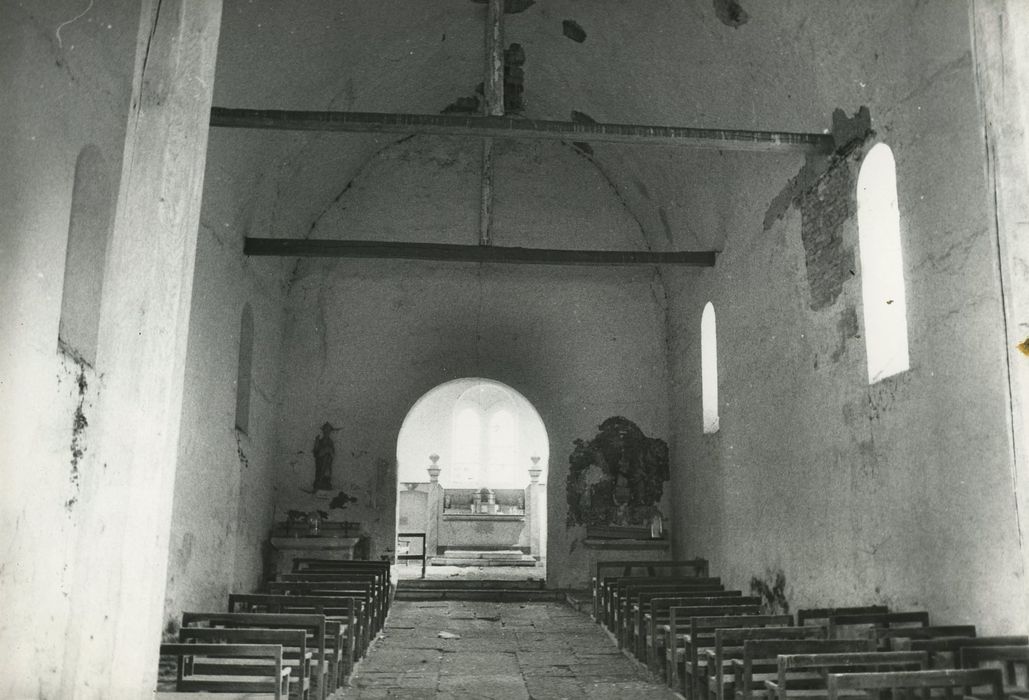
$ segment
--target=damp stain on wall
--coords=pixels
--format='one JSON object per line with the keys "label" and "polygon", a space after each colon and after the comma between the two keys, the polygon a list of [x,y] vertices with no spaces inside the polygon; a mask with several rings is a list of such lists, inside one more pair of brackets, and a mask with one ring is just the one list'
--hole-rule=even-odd
{"label": "damp stain on wall", "polygon": [[789,614],[790,606],[786,593],[786,578],[784,572],[780,569],[767,569],[763,576],[755,576],[750,579],[750,594],[761,598],[762,611],[767,614]]}

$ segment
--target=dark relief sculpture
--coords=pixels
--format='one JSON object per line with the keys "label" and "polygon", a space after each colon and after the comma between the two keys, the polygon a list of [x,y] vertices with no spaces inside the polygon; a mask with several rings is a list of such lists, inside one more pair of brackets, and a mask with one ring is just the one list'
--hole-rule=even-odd
{"label": "dark relief sculpture", "polygon": [[574,440],[575,447],[569,458],[570,470],[567,479],[568,525],[647,525],[658,511],[656,506],[662,495],[664,483],[669,480],[668,445],[661,439],[646,437],[637,425],[624,417],[617,416],[605,420],[599,427],[600,432],[590,441]]}
{"label": "dark relief sculpture", "polygon": [[330,433],[339,430],[326,421],[321,428],[323,434],[316,437],[312,450],[315,462],[315,474],[312,488],[315,491],[332,489],[332,465],[335,454],[335,446]]}

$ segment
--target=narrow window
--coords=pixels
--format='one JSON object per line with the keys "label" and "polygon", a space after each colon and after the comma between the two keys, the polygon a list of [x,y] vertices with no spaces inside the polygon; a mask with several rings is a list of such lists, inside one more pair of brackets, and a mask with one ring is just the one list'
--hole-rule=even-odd
{"label": "narrow window", "polygon": [[514,467],[517,440],[515,416],[508,410],[502,408],[494,413],[490,418],[488,440],[488,471],[495,473],[500,473]]}
{"label": "narrow window", "polygon": [[252,360],[254,333],[252,312],[249,304],[245,304],[241,316],[239,340],[237,372],[235,427],[244,434],[248,433],[249,421],[252,368]]}
{"label": "narrow window", "polygon": [[857,182],[857,205],[864,328],[869,384],[910,369],[906,316],[906,306],[895,163],[891,148],[881,143],[873,147],[864,158]]}
{"label": "narrow window", "polygon": [[112,197],[110,182],[103,157],[97,146],[89,145],[82,149],[77,159],[74,177],[66,254],[59,333],[59,346],[92,365],[95,361],[101,297],[105,261],[111,221]]}
{"label": "narrow window", "polygon": [[708,302],[703,311],[701,325],[702,400],[703,414],[703,433],[716,433],[719,428],[718,400],[717,348],[715,311],[712,304]]}

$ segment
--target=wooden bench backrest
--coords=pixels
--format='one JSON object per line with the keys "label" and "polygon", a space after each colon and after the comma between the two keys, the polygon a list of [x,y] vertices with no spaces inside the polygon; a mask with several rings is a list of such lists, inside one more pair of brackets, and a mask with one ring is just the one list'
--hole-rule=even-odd
{"label": "wooden bench backrest", "polygon": [[[854,652],[868,652],[874,650],[874,642],[870,640],[836,640],[803,638],[797,639],[762,639],[750,638],[743,641],[742,656],[742,665],[736,675],[734,686],[737,694],[744,700],[750,700],[754,690],[753,686],[755,666],[759,664],[762,672],[766,671],[765,666],[776,662],[780,654],[816,654]],[[812,626],[787,628],[793,632],[817,628]],[[777,628],[764,628],[773,630]]]}
{"label": "wooden bench backrest", "polygon": [[842,615],[859,614],[872,614],[885,613],[889,612],[888,606],[882,605],[871,605],[867,606],[857,606],[830,608],[811,608],[801,609],[797,611],[797,625],[803,625],[809,622],[814,622],[822,624],[826,624],[831,617]]}
{"label": "wooden bench backrest", "polygon": [[354,596],[320,596],[273,594],[240,594],[234,593],[229,595],[228,612],[302,613],[315,613],[337,617],[351,617],[351,625],[360,606]]}
{"label": "wooden bench backrest", "polygon": [[705,598],[700,598],[689,596],[670,596],[650,599],[652,616],[663,616],[666,610],[670,617],[675,611],[684,624],[686,620],[684,616],[688,610],[709,609],[726,610],[726,613],[714,612],[697,612],[695,616],[708,616],[746,614],[751,611],[756,614],[760,611],[761,599],[757,597]]}
{"label": "wooden bench backrest", "polygon": [[1010,645],[1006,646],[974,647],[963,647],[960,651],[960,668],[976,669],[984,664],[1000,664],[1004,671],[1005,681],[1008,686],[1015,686],[1018,682],[1018,667],[1022,667],[1025,686],[1019,688],[1015,691],[1024,694],[1029,690],[1029,645]]}
{"label": "wooden bench backrest", "polygon": [[605,571],[621,571],[622,575],[627,575],[636,570],[646,570],[648,575],[653,576],[659,571],[677,572],[681,575],[689,575],[706,578],[709,574],[708,560],[700,558],[686,560],[619,560],[597,561],[594,576],[597,581],[604,579]]}
{"label": "wooden bench backrest", "polygon": [[908,611],[902,612],[851,614],[834,615],[829,618],[830,635],[835,638],[840,634],[841,628],[857,626],[890,627],[897,625],[915,625],[925,627],[929,626],[929,613],[925,611]]}
{"label": "wooden bench backrest", "polygon": [[296,572],[308,570],[322,570],[345,569],[353,567],[378,567],[388,573],[391,569],[391,565],[389,561],[364,560],[331,560],[312,558],[295,558],[293,561],[292,571]]}
{"label": "wooden bench backrest", "polygon": [[972,638],[976,637],[977,631],[975,625],[946,625],[944,626],[907,627],[896,628],[878,627],[872,629],[871,636],[884,651],[894,649],[902,650],[903,646],[897,646],[897,640],[934,639],[944,637],[963,637]]}
{"label": "wooden bench backrest", "polygon": [[[283,666],[283,651],[280,644],[227,644],[187,643],[162,643],[159,652],[161,656],[173,656],[177,658],[177,689],[181,691],[198,692],[203,691],[230,692],[273,693],[276,700],[288,697],[290,676],[289,668]],[[225,666],[225,680],[205,679],[191,679],[189,670],[195,657],[227,659],[264,659],[273,667],[273,673],[268,675],[255,672],[253,678],[245,681],[237,680],[239,672]],[[215,675],[208,672],[207,676]]]}
{"label": "wooden bench backrest", "polygon": [[[777,669],[774,684],[769,684],[768,697],[785,700],[789,697],[790,679],[793,674],[801,675],[800,682],[805,689],[826,688],[826,678],[818,674],[815,679],[810,676],[811,671],[827,672],[840,672],[845,669],[849,672],[873,672],[887,670],[927,670],[929,661],[928,654],[924,652],[896,652],[861,651],[857,652],[804,653],[798,654],[789,653],[777,655]],[[835,643],[847,642],[860,644],[862,640],[829,640]]]}
{"label": "wooden bench backrest", "polygon": [[[989,700],[1004,700],[1003,679],[1000,669],[977,669],[973,670],[944,669],[940,670],[904,671],[865,673],[829,673],[827,683],[829,700],[837,700],[841,692],[851,690],[878,691],[882,690],[915,689],[923,690],[942,689],[948,698],[955,697],[954,692],[957,688],[957,697],[964,695],[966,689],[989,687]],[[896,699],[900,694],[894,693]],[[984,697],[977,693],[977,697]]]}

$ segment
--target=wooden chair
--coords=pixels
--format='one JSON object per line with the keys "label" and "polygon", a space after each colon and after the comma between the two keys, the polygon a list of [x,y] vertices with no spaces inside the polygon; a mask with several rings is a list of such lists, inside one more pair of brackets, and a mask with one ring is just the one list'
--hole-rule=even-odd
{"label": "wooden chair", "polygon": [[998,669],[943,669],[919,671],[902,671],[871,673],[829,673],[827,685],[827,700],[837,700],[851,691],[863,691],[870,695],[886,690],[892,691],[894,699],[911,696],[914,690],[922,691],[918,695],[927,700],[933,690],[942,691],[942,695],[949,700],[967,694],[969,689],[987,688],[988,692],[978,697],[986,697],[992,700],[1004,700],[1002,672]]}
{"label": "wooden chair", "polygon": [[[872,640],[835,640],[803,638],[799,639],[749,639],[744,641],[741,657],[732,660],[732,664],[734,697],[738,700],[752,700],[755,695],[766,696],[765,681],[774,679],[778,671],[777,663],[779,655],[800,654],[821,654],[867,652],[874,650]],[[817,629],[807,625],[795,630]]]}
{"label": "wooden chair", "polygon": [[[831,671],[840,672],[844,669],[848,672],[880,672],[884,670],[927,670],[929,661],[927,652],[892,652],[862,651],[861,652],[843,653],[781,654],[777,656],[775,678],[764,681],[767,700],[824,700],[827,694],[826,673]],[[861,640],[829,640],[835,643],[847,642],[861,643]],[[811,671],[818,673],[813,679]]]}
{"label": "wooden chair", "polygon": [[[796,627],[783,627],[764,626],[758,627],[724,628],[715,630],[715,642],[713,647],[704,650],[708,662],[702,672],[698,674],[694,682],[695,686],[706,689],[708,697],[717,700],[725,700],[727,694],[734,695],[733,660],[742,658],[745,642],[749,640],[825,640],[827,633],[826,628],[812,626]],[[706,679],[706,685],[702,682]]]}
{"label": "wooden chair", "polygon": [[[290,697],[299,700],[309,700],[311,696],[311,678],[312,652],[307,649],[307,635],[305,630],[294,629],[184,627],[179,630],[179,643],[229,644],[277,644],[281,646],[283,665],[289,668],[290,688]],[[192,669],[195,674],[206,675],[234,674],[241,675],[269,675],[276,672],[270,664],[258,662],[243,664],[234,659],[227,665],[223,659],[211,658],[195,660]]]}
{"label": "wooden chair", "polygon": [[206,612],[187,611],[182,614],[182,628],[263,629],[301,630],[306,634],[308,650],[313,653],[313,667],[311,672],[312,690],[317,697],[331,692],[350,673],[350,666],[347,662],[348,655],[352,658],[353,651],[347,649],[347,636],[340,621],[327,619],[324,614],[242,613]]}
{"label": "wooden chair", "polygon": [[973,669],[987,667],[995,665],[1000,667],[1004,676],[1004,693],[1008,696],[1016,695],[1029,696],[1029,645],[1011,645],[1004,646],[963,647],[960,651],[960,667],[964,669]]}
{"label": "wooden chair", "polygon": [[[283,664],[282,647],[278,645],[260,644],[212,644],[166,643],[160,646],[160,655],[177,657],[177,691],[193,692],[240,693],[264,693],[275,700],[289,698],[290,668]],[[221,673],[194,673],[195,665],[218,659],[221,663],[213,669]],[[260,672],[265,665],[272,670],[267,675]],[[233,668],[232,661],[238,661],[240,666]],[[247,673],[239,673],[240,668],[244,669]],[[257,673],[248,673],[255,669]]]}

